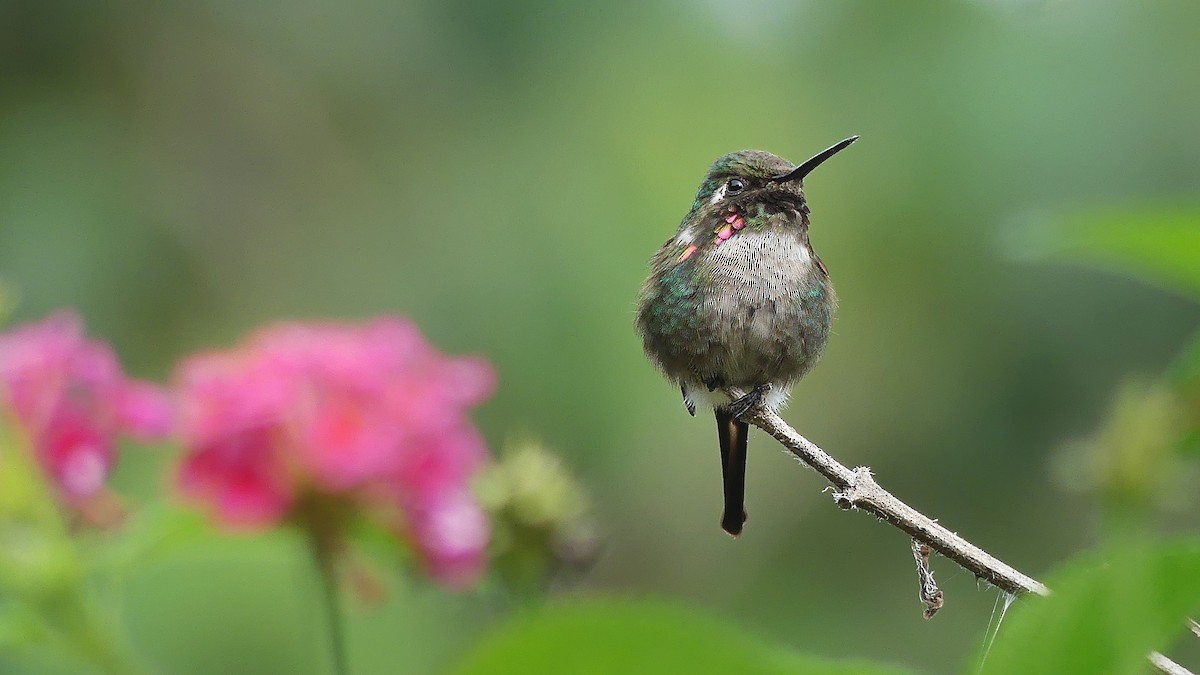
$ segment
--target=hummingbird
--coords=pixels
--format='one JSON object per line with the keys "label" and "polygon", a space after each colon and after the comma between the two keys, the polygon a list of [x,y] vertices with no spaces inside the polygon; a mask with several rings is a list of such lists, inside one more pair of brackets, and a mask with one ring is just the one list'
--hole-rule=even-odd
{"label": "hummingbird", "polygon": [[[675,235],[650,260],[651,271],[639,294],[636,322],[647,357],[680,388],[687,411],[694,416],[698,404],[713,406],[718,430],[725,501],[720,527],[733,536],[739,535],[745,522],[744,493],[748,424],[740,418],[760,405],[777,412],[786,401],[791,387],[815,365],[828,339],[837,301],[826,267],[813,249],[809,237],[810,216],[802,181],[816,167],[858,139],[853,135],[797,165],[765,151],[745,150],[723,155],[711,165]],[[746,393],[735,401],[723,393],[724,388],[736,388]]]}

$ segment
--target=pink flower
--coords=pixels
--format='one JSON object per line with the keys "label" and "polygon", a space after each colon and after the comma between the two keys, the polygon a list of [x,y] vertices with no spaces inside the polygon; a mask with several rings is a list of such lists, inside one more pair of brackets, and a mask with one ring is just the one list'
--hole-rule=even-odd
{"label": "pink flower", "polygon": [[484,570],[485,559],[482,554],[488,543],[490,531],[487,519],[472,495],[465,488],[427,496],[410,504],[408,510],[413,535],[421,544],[421,553],[433,576],[448,587],[461,588],[471,585]]}
{"label": "pink flower", "polygon": [[[429,345],[412,324],[400,318],[382,318],[362,326],[332,323],[275,325],[258,332],[237,349],[193,356],[180,365],[177,378],[186,455],[179,474],[183,493],[209,503],[219,521],[232,526],[267,526],[291,519],[314,528],[312,503],[350,505],[354,511],[380,520],[411,541],[432,577],[457,588],[473,582],[482,570],[489,532],[484,514],[470,494],[468,483],[487,457],[487,449],[467,417],[467,409],[485,399],[496,385],[490,365],[477,358],[448,358]],[[399,511],[403,522],[390,522]],[[323,512],[343,513],[342,507]]]}
{"label": "pink flower", "polygon": [[0,335],[0,398],[27,432],[39,462],[67,502],[78,505],[98,494],[116,460],[118,434],[128,434],[145,441],[165,437],[172,427],[172,410],[165,392],[153,385],[125,378],[115,354],[106,344],[85,340],[81,319],[71,312],[59,312],[42,321]]}

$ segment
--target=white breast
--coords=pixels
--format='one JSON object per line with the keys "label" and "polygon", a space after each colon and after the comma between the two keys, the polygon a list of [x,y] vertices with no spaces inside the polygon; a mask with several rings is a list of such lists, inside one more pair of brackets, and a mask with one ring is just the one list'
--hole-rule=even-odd
{"label": "white breast", "polygon": [[798,237],[780,233],[743,230],[712,250],[709,254],[714,263],[714,273],[731,283],[754,287],[760,294],[777,297],[785,285],[792,286],[806,273],[813,260],[809,246]]}

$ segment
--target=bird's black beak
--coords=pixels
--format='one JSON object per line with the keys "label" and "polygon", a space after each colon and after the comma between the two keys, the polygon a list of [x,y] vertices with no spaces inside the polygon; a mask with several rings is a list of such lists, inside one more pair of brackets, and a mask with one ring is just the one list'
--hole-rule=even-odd
{"label": "bird's black beak", "polygon": [[855,135],[840,142],[824,150],[801,164],[789,172],[772,178],[773,182],[794,182],[803,180],[811,171],[831,157],[847,147],[860,137]]}

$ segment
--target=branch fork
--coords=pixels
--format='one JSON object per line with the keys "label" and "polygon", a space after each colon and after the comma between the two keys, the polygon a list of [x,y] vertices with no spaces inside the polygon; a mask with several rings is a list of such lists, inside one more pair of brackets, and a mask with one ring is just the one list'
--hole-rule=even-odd
{"label": "branch fork", "polygon": [[853,510],[859,502],[865,501],[870,496],[880,489],[873,477],[870,468],[865,466],[860,466],[853,469],[851,481],[844,489],[833,492],[833,498],[836,505],[843,510]]}

